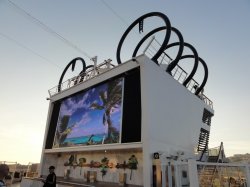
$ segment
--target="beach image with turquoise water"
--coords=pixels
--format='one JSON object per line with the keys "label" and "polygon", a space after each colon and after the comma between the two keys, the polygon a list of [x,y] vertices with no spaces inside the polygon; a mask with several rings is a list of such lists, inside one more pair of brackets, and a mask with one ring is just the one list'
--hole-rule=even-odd
{"label": "beach image with turquoise water", "polygon": [[75,145],[79,144],[83,145],[98,144],[102,144],[105,139],[106,135],[107,134],[98,134],[96,135],[86,136],[78,137],[68,138],[63,142],[67,143],[71,143]]}

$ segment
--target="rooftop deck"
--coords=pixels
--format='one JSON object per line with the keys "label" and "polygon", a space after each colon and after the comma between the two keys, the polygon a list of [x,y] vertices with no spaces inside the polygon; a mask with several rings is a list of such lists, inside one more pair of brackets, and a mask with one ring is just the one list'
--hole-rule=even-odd
{"label": "rooftop deck", "polygon": [[[115,68],[119,67],[112,64],[111,65],[111,60],[105,60],[104,62],[94,67],[87,71],[82,75],[75,76],[61,83],[61,85],[58,85],[48,90],[49,96],[51,97],[63,91],[73,87],[84,82],[97,76],[114,68]],[[172,73],[172,77],[180,83],[182,84],[185,80],[186,79],[188,74],[187,73],[183,68],[178,65],[173,69]],[[187,85],[187,88],[190,92],[195,93],[196,89],[199,85],[199,84],[196,80],[192,79],[191,80]],[[213,103],[207,96],[202,93],[197,96],[202,100],[206,103],[206,104],[212,108],[213,108]],[[166,67],[170,62],[167,58],[168,56],[164,54],[161,58],[160,65],[160,67],[165,69]]]}

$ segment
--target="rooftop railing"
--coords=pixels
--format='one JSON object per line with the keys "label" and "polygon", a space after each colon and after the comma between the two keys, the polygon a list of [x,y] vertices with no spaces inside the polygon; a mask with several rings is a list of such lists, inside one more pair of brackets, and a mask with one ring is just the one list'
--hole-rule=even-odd
{"label": "rooftop railing", "polygon": [[[171,73],[173,78],[182,84],[186,79],[188,75],[188,74],[182,67],[177,64]],[[156,37],[152,37],[149,43],[146,47],[143,52],[146,56],[151,57],[156,53],[158,49],[161,44],[154,38]],[[174,60],[167,54],[166,52],[162,53],[158,60],[159,65],[166,70],[168,65]],[[199,87],[199,83],[196,80],[192,79],[191,79],[187,85],[187,89],[193,93],[195,93],[196,89]],[[213,102],[205,95],[202,92],[198,95],[197,95],[200,99],[204,101],[206,104],[212,108],[213,108]]]}
{"label": "rooftop railing", "polygon": [[[112,68],[115,67],[112,63],[111,65],[111,60],[109,59],[110,60],[106,60],[102,63],[92,68],[85,72],[81,75],[75,76],[61,83],[61,85],[58,85],[48,90],[49,95],[50,97],[64,90],[66,90],[72,87],[92,78],[99,74],[103,73]],[[177,64],[171,73],[173,78],[182,84],[186,79],[188,74],[182,67]],[[165,53],[164,53],[160,56],[159,61],[159,66],[165,69],[167,68],[167,67],[172,61],[171,57]],[[195,93],[196,89],[199,87],[199,83],[195,80],[191,79],[187,85],[186,87],[190,92]],[[197,96],[202,100],[203,100],[206,104],[212,108],[213,108],[213,103],[207,96],[202,93],[201,93]],[[152,57],[153,50],[157,49],[151,46],[153,45],[148,45],[146,49],[144,50],[144,54],[149,57]],[[153,42],[154,38],[150,41]]]}
{"label": "rooftop railing", "polygon": [[50,97],[60,92],[68,89],[83,82],[92,78],[99,74],[100,74],[109,70],[114,67],[115,67],[112,63],[111,65],[111,60],[109,59],[107,60],[106,60],[102,63],[97,66],[92,68],[85,72],[77,76],[75,76],[61,83],[61,85],[58,85],[48,90],[49,95]]}

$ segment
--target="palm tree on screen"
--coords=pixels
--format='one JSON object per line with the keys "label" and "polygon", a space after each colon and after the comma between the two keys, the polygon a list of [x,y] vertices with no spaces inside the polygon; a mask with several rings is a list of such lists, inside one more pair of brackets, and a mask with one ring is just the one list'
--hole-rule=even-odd
{"label": "palm tree on screen", "polygon": [[57,128],[56,135],[57,144],[60,146],[60,144],[61,146],[67,137],[69,133],[70,134],[72,130],[72,129],[75,125],[75,124],[69,127],[68,128],[68,124],[70,117],[69,115],[64,115],[60,120],[60,122]]}
{"label": "palm tree on screen", "polygon": [[99,92],[99,97],[102,103],[103,104],[99,104],[95,102],[90,105],[90,108],[93,109],[100,110],[104,110],[103,117],[103,125],[107,124],[108,126],[108,135],[106,139],[105,138],[105,143],[114,143],[118,142],[119,138],[118,132],[116,128],[113,127],[113,124],[111,118],[111,113],[115,108],[119,107],[121,103],[122,91],[121,79],[117,79],[108,83],[107,84],[107,90],[103,91],[103,90]]}

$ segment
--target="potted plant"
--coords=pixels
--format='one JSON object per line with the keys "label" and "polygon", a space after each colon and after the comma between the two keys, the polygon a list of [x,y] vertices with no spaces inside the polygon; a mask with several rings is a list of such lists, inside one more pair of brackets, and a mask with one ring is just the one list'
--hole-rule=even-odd
{"label": "potted plant", "polygon": [[64,179],[69,179],[70,171],[70,165],[68,161],[67,160],[64,164],[65,167],[64,172]]}
{"label": "potted plant", "polygon": [[79,158],[79,161],[78,166],[81,167],[80,172],[80,176],[82,173],[82,169],[84,165],[86,162],[86,158],[82,157],[83,158]]}
{"label": "potted plant", "polygon": [[101,167],[100,165],[101,170],[100,170],[102,174],[102,177],[106,175],[108,166],[108,163],[109,161],[107,157],[104,157],[101,161]]}
{"label": "potted plant", "polygon": [[132,170],[136,170],[137,169],[138,161],[136,157],[134,156],[136,155],[131,155],[131,156],[128,161],[128,167],[131,171],[130,176],[130,181],[132,177]]}
{"label": "potted plant", "polygon": [[119,184],[122,185],[126,184],[126,180],[127,174],[126,175],[125,171],[128,166],[125,160],[123,163],[124,164],[121,164],[117,163],[117,168],[123,169],[123,170],[122,174],[120,171],[119,176]]}

